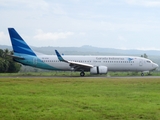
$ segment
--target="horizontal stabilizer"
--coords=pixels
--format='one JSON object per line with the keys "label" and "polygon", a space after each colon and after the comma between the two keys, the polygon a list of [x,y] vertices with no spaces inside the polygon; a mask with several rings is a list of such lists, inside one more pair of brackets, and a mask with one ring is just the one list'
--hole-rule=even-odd
{"label": "horizontal stabilizer", "polygon": [[21,59],[24,60],[24,57],[12,55],[6,55],[9,56],[13,58]]}

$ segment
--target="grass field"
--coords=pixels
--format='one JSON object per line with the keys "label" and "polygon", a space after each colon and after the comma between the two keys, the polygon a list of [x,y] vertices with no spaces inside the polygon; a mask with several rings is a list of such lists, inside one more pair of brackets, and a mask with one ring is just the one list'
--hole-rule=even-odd
{"label": "grass field", "polygon": [[[47,72],[27,72],[11,73],[0,73],[0,76],[80,76],[80,72],[76,72],[64,71],[49,71]],[[103,74],[103,76],[141,76],[141,72],[136,73],[138,72],[108,72],[107,74]],[[151,74],[149,74],[149,76],[156,76],[160,76],[160,72],[158,71],[153,71],[155,72],[151,72]],[[90,74],[89,72],[85,72],[85,76],[98,76],[96,75],[90,75]],[[148,74],[148,73],[144,73],[145,76],[148,76]]]}
{"label": "grass field", "polygon": [[160,120],[160,79],[150,79],[152,78],[144,79],[133,79],[125,78],[127,79],[103,78],[41,78],[0,78],[0,120],[128,120]]}

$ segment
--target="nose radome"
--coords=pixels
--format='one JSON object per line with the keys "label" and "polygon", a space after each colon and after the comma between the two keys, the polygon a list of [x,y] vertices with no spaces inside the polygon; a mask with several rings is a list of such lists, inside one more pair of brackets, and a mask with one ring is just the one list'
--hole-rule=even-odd
{"label": "nose radome", "polygon": [[155,63],[153,65],[155,69],[159,67],[159,65]]}

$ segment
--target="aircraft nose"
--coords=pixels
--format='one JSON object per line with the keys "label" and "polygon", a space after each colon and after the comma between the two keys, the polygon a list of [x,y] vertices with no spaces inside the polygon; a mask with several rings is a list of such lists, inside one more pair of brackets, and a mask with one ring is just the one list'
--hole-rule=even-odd
{"label": "aircraft nose", "polygon": [[159,67],[159,65],[155,63],[153,63],[153,68],[155,69]]}

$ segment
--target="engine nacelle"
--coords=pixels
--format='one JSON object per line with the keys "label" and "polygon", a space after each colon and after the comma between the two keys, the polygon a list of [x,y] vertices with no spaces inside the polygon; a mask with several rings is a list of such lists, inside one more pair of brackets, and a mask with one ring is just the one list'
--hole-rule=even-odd
{"label": "engine nacelle", "polygon": [[70,70],[73,71],[74,71],[74,68],[71,67]]}
{"label": "engine nacelle", "polygon": [[108,70],[109,69],[105,66],[99,66],[91,68],[90,69],[90,73],[93,74],[107,74]]}

